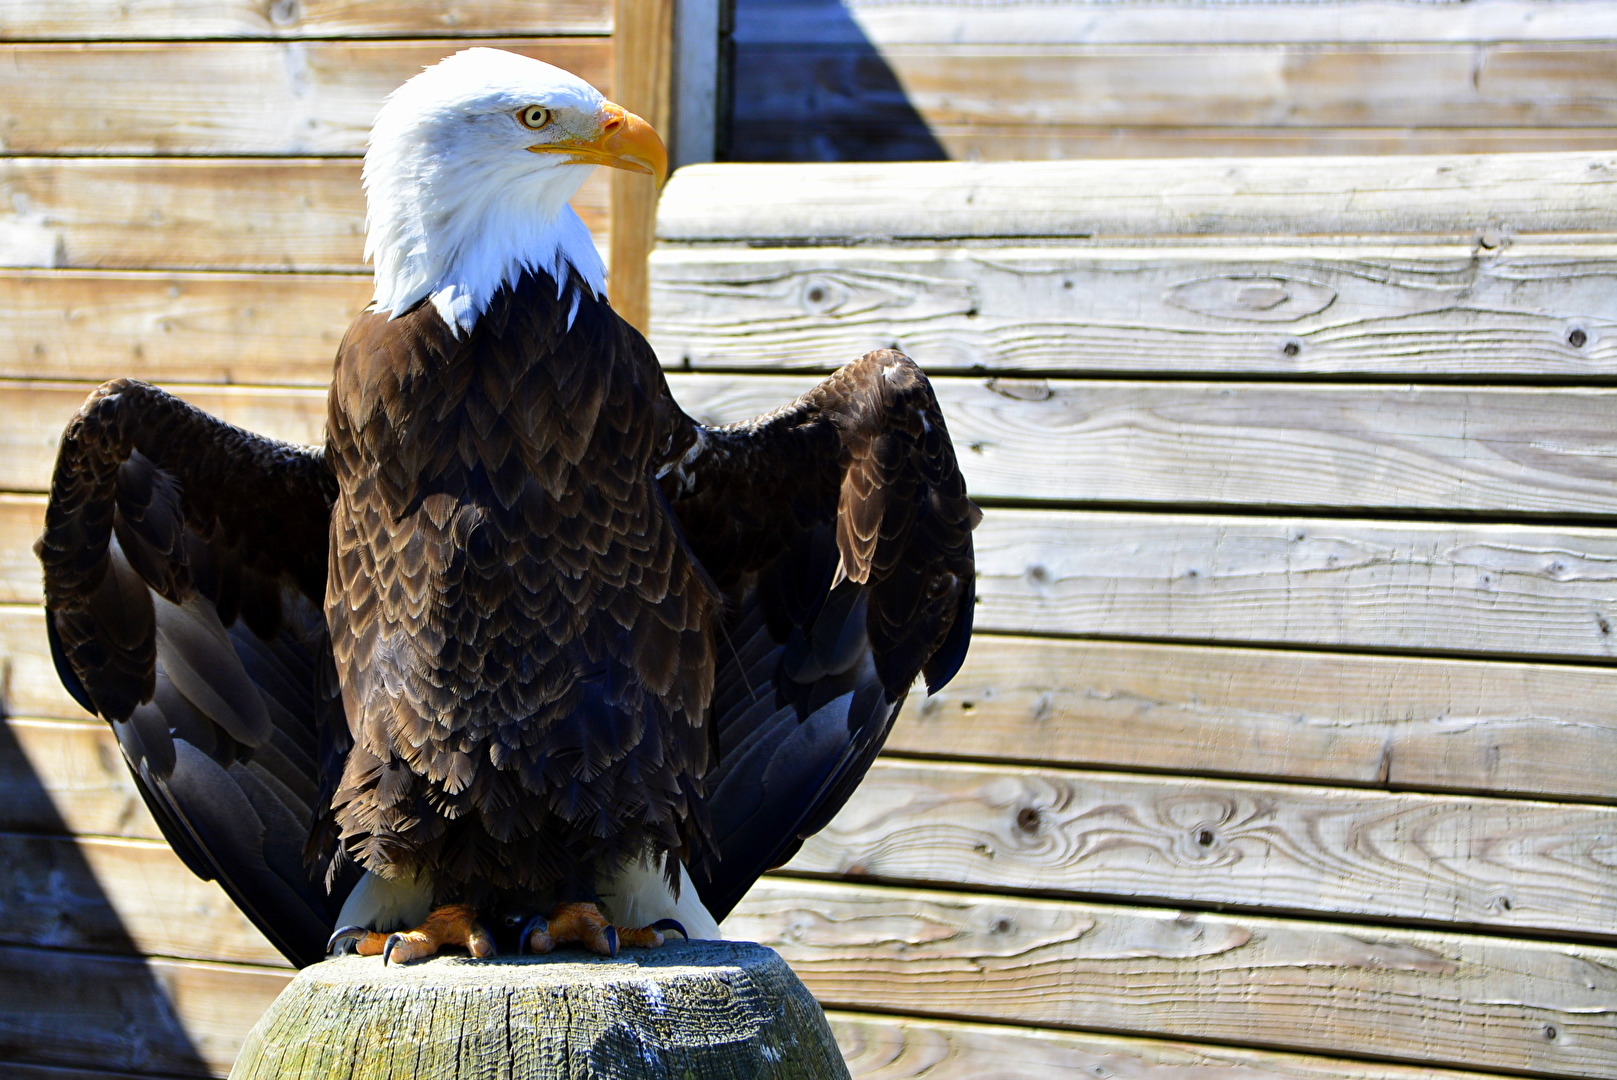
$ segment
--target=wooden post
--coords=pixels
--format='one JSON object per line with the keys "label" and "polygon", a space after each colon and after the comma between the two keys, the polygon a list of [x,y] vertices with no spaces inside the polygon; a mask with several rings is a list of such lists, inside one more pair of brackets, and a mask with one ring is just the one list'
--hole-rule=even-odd
{"label": "wooden post", "polygon": [[[614,70],[613,93],[615,100],[668,137],[672,118],[673,43],[675,23],[675,0],[614,0]],[[646,260],[654,240],[657,194],[653,183],[644,176],[612,169],[610,180],[610,295],[614,309],[629,322],[644,332],[650,320]]]}
{"label": "wooden post", "polygon": [[507,1077],[511,1080],[681,1078],[703,1080],[847,1080],[846,1068],[818,1004],[776,952],[752,943],[674,940],[658,950],[631,950],[610,961],[572,953],[479,960],[451,956],[385,969],[378,958],[350,957],[326,961],[300,972],[250,1032],[231,1073],[232,1080],[322,1080],[339,1075],[354,1080],[406,1075],[420,1080]]}

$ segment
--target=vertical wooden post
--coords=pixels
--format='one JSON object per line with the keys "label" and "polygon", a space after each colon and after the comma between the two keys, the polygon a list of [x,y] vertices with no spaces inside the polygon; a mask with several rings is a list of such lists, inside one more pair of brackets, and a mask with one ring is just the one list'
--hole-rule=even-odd
{"label": "vertical wooden post", "polygon": [[[673,51],[676,0],[614,0],[614,100],[635,114],[639,114],[668,139],[672,117]],[[646,261],[654,240],[657,193],[652,182],[644,176],[613,169],[611,176],[610,221],[610,294],[615,311],[643,332],[648,326],[649,300]]]}

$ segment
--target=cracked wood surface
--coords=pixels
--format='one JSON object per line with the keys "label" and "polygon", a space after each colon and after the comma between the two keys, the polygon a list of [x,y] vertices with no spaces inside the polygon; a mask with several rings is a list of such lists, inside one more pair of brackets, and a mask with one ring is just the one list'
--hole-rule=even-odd
{"label": "cracked wood surface", "polygon": [[583,958],[574,952],[479,961],[446,957],[387,968],[378,957],[332,959],[301,971],[248,1035],[230,1075],[238,1080],[323,1080],[341,1072],[354,1080],[377,1080],[402,1074],[438,1080],[469,1080],[497,1075],[515,1080],[571,1080],[581,1076],[611,1080],[677,1076],[723,1080],[847,1080],[848,1075],[821,1009],[779,956],[754,944],[675,940],[656,950],[626,950],[615,959]]}

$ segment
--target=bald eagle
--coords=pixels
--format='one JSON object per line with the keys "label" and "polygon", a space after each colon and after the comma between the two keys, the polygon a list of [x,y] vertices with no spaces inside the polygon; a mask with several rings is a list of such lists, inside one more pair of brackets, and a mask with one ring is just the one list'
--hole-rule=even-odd
{"label": "bald eagle", "polygon": [[333,947],[405,962],[453,945],[482,957],[502,948],[658,946],[665,931],[710,937],[747,888],[830,820],[864,774],[918,675],[935,691],[960,667],[973,619],[972,506],[927,377],[899,352],[872,352],[777,411],[734,426],[705,427],[679,409],[646,341],[608,306],[603,262],[569,200],[596,165],[662,176],[666,154],[652,128],[567,72],[508,52],[474,47],[423,71],[390,95],[374,124],[363,170],[375,299],[353,322],[337,353],[324,447],[300,448],[240,430],[134,379],[102,385],[71,421],[62,440],[38,553],[44,566],[50,645],[67,690],[111,725],[137,785],[168,840],[194,873],[218,882],[292,963],[311,964]]}

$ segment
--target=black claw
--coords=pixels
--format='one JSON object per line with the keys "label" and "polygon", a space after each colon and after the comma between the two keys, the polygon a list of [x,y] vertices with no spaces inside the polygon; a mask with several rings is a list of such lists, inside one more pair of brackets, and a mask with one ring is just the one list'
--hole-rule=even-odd
{"label": "black claw", "polygon": [[653,923],[650,929],[665,933],[669,931],[677,932],[684,940],[690,940],[690,936],[681,923],[671,918],[666,918]]}
{"label": "black claw", "polygon": [[611,925],[605,928],[604,935],[609,949],[608,956],[614,958],[618,955],[619,949],[619,937],[616,928]]}
{"label": "black claw", "polygon": [[536,915],[521,926],[518,949],[519,955],[526,954],[528,950],[528,942],[533,932],[537,929],[542,929],[548,934],[548,919],[542,915]]}
{"label": "black claw", "polygon": [[328,940],[326,947],[327,955],[353,955],[357,948],[358,941],[364,938],[369,932],[366,928],[357,926],[344,926],[336,930]]}
{"label": "black claw", "polygon": [[384,967],[389,965],[392,952],[397,945],[401,944],[403,940],[402,935],[398,933],[393,933],[386,940],[382,954],[382,958]]}

